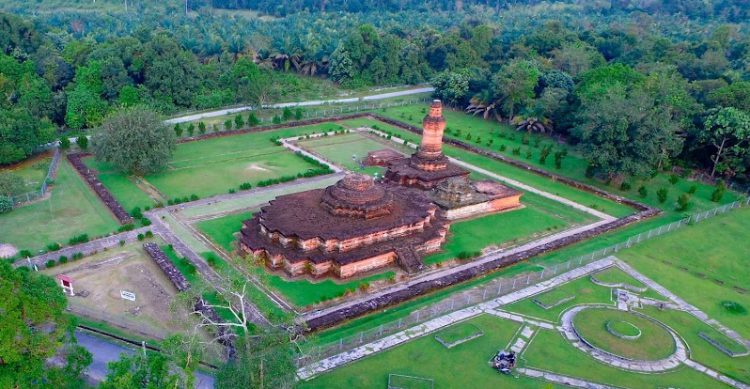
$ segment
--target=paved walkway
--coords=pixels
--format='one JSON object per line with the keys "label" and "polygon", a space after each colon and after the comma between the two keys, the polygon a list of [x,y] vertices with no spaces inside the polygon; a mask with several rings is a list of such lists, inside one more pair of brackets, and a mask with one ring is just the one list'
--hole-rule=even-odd
{"label": "paved walkway", "polygon": [[618,389],[618,387],[596,383],[589,381],[548,372],[529,368],[518,368],[514,370],[526,376],[547,380],[551,382],[571,387],[593,389]]}
{"label": "paved walkway", "polygon": [[673,301],[680,309],[686,311],[706,324],[718,330],[727,336],[741,344],[745,345],[746,347],[750,348],[750,340],[744,338],[735,331],[725,326],[714,319],[710,318],[707,314],[684,300],[659,284],[639,272],[623,261],[616,259],[616,265],[632,277],[636,279],[653,290]]}
{"label": "paved walkway", "polygon": [[578,334],[573,324],[573,319],[580,311],[603,305],[589,304],[591,305],[580,305],[572,308],[564,313],[561,319],[562,325],[560,330],[569,342],[578,349],[588,354],[598,361],[621,369],[646,373],[661,372],[677,368],[681,364],[688,360],[688,352],[686,346],[675,332],[668,328],[664,327],[670,334],[673,338],[675,346],[675,352],[666,358],[652,361],[648,360],[633,360],[620,357],[595,347],[584,341]]}
{"label": "paved walkway", "polygon": [[[290,107],[305,107],[332,104],[355,103],[363,101],[376,101],[395,97],[399,97],[432,92],[435,89],[431,87],[419,87],[400,91],[390,92],[358,97],[323,100],[313,100],[294,102],[279,103],[262,106],[264,108],[269,109],[274,109]],[[207,118],[222,116],[256,109],[256,107],[248,105],[238,107],[194,114],[177,117],[166,120],[165,123],[170,124],[189,122]]]}
{"label": "paved walkway", "polygon": [[[539,293],[590,273],[611,266],[613,262],[609,257],[575,269],[548,280],[508,294],[493,300],[453,312],[408,329],[356,348],[321,360],[298,369],[298,375],[301,379],[306,380],[325,372],[375,353],[383,351],[433,332],[444,327],[473,317],[483,313],[487,313],[500,316],[496,310],[499,306],[511,303]],[[525,323],[527,319],[514,315],[510,319]],[[539,322],[529,323],[550,329],[551,325]]]}

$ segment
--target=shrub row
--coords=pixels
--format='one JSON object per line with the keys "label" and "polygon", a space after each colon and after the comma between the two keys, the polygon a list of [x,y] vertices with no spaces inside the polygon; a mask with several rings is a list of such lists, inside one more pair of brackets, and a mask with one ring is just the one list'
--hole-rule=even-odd
{"label": "shrub row", "polygon": [[109,191],[99,180],[95,171],[89,168],[83,163],[82,158],[91,154],[79,153],[67,154],[67,158],[71,164],[84,179],[89,186],[99,197],[110,210],[122,225],[132,223],[133,219],[125,210]]}

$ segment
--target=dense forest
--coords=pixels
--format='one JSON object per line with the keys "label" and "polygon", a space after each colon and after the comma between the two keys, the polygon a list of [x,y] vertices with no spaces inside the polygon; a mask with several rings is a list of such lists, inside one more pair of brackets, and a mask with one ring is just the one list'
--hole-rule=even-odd
{"label": "dense forest", "polygon": [[455,107],[532,130],[551,131],[581,146],[591,162],[591,173],[611,178],[626,175],[643,175],[675,163],[703,168],[717,176],[742,179],[748,169],[748,110],[750,106],[750,37],[745,30],[748,9],[744,1],[663,1],[561,2],[474,0],[453,1],[289,0],[273,1],[209,0],[153,2],[116,0],[85,1],[63,0],[44,2],[32,12],[23,1],[7,1],[2,7],[11,14],[0,15],[2,115],[0,133],[0,163],[10,163],[28,157],[37,145],[54,139],[62,131],[96,127],[107,114],[124,106],[145,105],[166,114],[189,109],[211,108],[238,103],[264,103],[290,97],[315,88],[315,79],[330,79],[345,88],[430,82],[438,88],[436,95]]}

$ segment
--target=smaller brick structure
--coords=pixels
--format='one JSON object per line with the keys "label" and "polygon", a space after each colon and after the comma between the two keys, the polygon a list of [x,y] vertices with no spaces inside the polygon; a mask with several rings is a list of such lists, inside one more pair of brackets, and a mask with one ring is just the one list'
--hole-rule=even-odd
{"label": "smaller brick structure", "polygon": [[445,217],[450,220],[473,217],[479,215],[504,211],[521,207],[521,192],[494,181],[482,181],[472,182],[463,177],[458,177],[441,182],[431,193],[433,201],[444,210]]}
{"label": "smaller brick structure", "polygon": [[383,149],[369,152],[364,162],[364,166],[377,166],[386,167],[390,165],[393,161],[399,160],[405,158],[402,154],[392,149]]}

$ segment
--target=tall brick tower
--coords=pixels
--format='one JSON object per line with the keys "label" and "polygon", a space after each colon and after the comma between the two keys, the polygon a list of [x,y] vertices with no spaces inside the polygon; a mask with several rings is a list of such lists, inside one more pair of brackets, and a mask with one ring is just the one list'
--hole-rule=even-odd
{"label": "tall brick tower", "polygon": [[423,132],[418,156],[425,159],[437,159],[442,157],[442,140],[444,131],[446,127],[446,122],[442,114],[442,104],[440,100],[434,100],[430,107],[430,112],[423,118]]}
{"label": "tall brick tower", "polygon": [[432,189],[440,182],[452,177],[468,177],[469,172],[450,163],[448,158],[442,153],[442,139],[446,126],[446,122],[442,114],[442,104],[440,100],[433,100],[428,113],[423,120],[423,132],[419,150],[410,157],[402,160],[393,161],[386,172],[385,178],[390,181],[401,185],[426,189]]}

